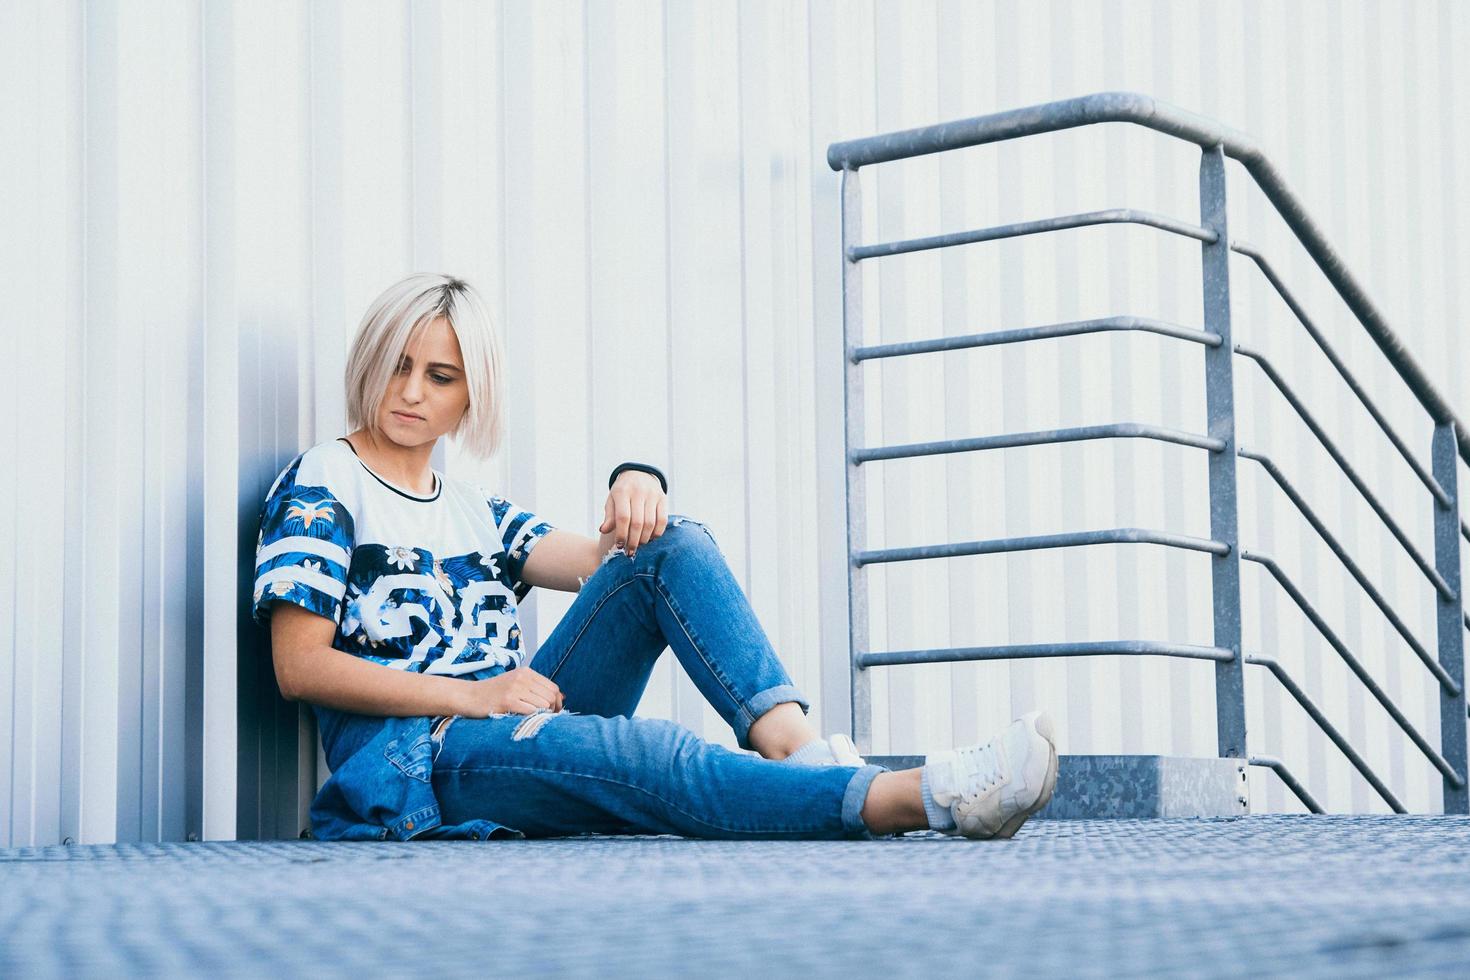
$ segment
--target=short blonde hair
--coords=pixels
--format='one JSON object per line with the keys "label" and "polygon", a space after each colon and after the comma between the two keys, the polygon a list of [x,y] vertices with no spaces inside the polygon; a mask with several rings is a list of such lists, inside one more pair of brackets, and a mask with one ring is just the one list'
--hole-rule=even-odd
{"label": "short blonde hair", "polygon": [[505,395],[504,388],[504,349],[497,326],[480,294],[464,280],[443,274],[414,273],[389,286],[370,305],[361,322],[350,351],[345,372],[346,404],[349,426],[377,431],[376,419],[390,381],[412,337],[436,318],[445,317],[459,341],[469,398],[467,410],[451,433],[468,453],[485,460],[497,454],[504,436]]}

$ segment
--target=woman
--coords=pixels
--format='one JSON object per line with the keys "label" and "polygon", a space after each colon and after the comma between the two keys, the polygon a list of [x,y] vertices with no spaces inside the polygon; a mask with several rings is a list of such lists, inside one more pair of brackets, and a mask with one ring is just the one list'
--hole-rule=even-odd
{"label": "woman", "polygon": [[[313,704],[331,773],[312,805],[312,830],[318,839],[547,836],[581,833],[670,833],[699,837],[843,838],[930,828],[974,838],[1009,837],[1050,798],[1058,768],[1050,721],[1036,712],[1021,718],[987,744],[932,756],[923,768],[893,772],[864,762],[846,738],[819,739],[804,719],[809,704],[784,671],[707,527],[667,511],[664,476],[652,467],[626,463],[614,470],[598,540],[555,528],[527,510],[431,469],[430,453],[441,436],[454,435],[468,451],[489,459],[502,444],[505,400],[502,343],[479,295],[462,280],[420,273],[397,282],[374,301],[360,325],[345,371],[350,435],[311,448],[292,461],[273,484],[262,511],[253,610],[270,628],[273,666],[284,697]],[[655,662],[667,646],[752,755],[710,744],[672,722],[632,717]],[[535,585],[580,594],[528,665],[523,660],[515,605]]]}

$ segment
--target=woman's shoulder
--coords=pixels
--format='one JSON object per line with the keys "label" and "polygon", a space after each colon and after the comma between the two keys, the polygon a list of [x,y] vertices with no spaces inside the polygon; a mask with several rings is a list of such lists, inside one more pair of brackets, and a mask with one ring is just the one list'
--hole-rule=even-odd
{"label": "woman's shoulder", "polygon": [[284,489],[300,487],[332,489],[342,492],[351,484],[355,457],[347,443],[334,439],[319,443],[302,451],[285,464],[270,491],[271,496]]}
{"label": "woman's shoulder", "polygon": [[482,507],[492,496],[479,482],[473,479],[446,473],[435,468],[434,473],[440,482],[444,493],[460,500],[475,503]]}
{"label": "woman's shoulder", "polygon": [[350,445],[339,437],[321,442],[303,451],[299,456],[304,462],[309,460],[315,465],[331,467],[338,467],[353,464],[357,458]]}

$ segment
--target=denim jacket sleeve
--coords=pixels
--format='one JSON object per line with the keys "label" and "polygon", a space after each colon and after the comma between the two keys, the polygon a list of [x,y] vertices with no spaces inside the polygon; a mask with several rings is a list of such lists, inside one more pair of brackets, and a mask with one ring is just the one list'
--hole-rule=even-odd
{"label": "denim jacket sleeve", "polygon": [[442,729],[438,740],[434,738],[431,717],[411,718],[386,718],[380,731],[338,767],[323,785],[311,805],[312,837],[319,840],[347,840],[486,839],[525,836],[518,831],[481,818],[454,825],[444,825],[432,784],[433,765],[442,747]]}

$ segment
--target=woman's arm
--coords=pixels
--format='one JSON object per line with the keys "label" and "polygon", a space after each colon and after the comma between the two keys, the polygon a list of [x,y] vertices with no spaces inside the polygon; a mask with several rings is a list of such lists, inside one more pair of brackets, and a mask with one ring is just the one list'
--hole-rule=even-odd
{"label": "woman's arm", "polygon": [[470,685],[455,678],[395,670],[339,651],[332,646],[336,626],[331,620],[286,602],[276,602],[271,612],[271,651],[277,682],[284,699],[305,701],[362,714],[403,717],[460,714],[462,696]]}
{"label": "woman's arm", "polygon": [[278,685],[286,700],[310,702],[359,714],[404,717],[456,715],[479,718],[498,712],[525,714],[543,708],[561,710],[563,697],[554,682],[524,666],[480,682],[393,669],[340,651],[331,646],[336,627],[332,621],[291,603],[276,602],[271,615],[272,658]]}
{"label": "woman's arm", "polygon": [[528,585],[561,591],[578,592],[582,583],[599,569],[602,554],[614,544],[611,533],[601,535],[601,541],[560,529],[556,529],[549,532],[539,541],[526,559],[521,571],[521,580]]}
{"label": "woman's arm", "polygon": [[531,586],[571,592],[579,591],[582,583],[597,571],[604,556],[614,547],[623,546],[631,557],[643,543],[664,533],[667,522],[667,503],[660,479],[646,472],[630,470],[618,474],[604,505],[604,520],[597,540],[559,529],[547,533],[526,558],[520,579]]}

